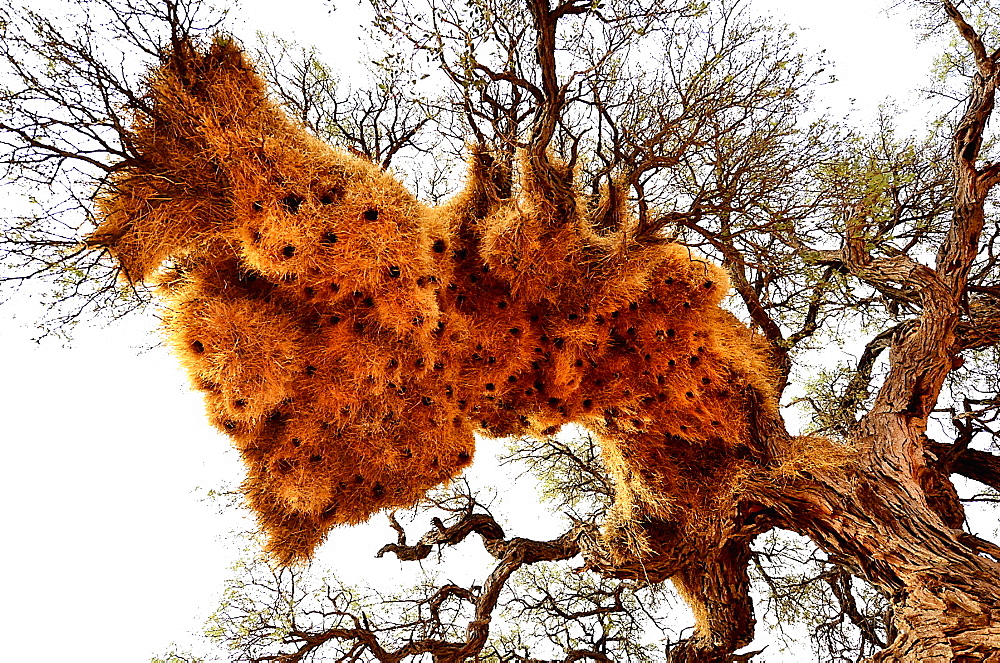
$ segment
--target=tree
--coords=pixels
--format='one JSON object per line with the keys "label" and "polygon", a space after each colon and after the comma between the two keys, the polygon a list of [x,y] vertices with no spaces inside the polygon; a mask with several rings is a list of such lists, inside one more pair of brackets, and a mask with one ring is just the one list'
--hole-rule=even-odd
{"label": "tree", "polygon": [[[377,92],[340,103],[328,73],[316,68],[307,52],[285,75],[280,57],[271,60],[270,79],[280,97],[304,125],[389,166],[404,149],[419,152],[431,135],[449,138],[455,153],[469,135],[500,199],[516,195],[519,152],[552,182],[552,205],[588,204],[594,232],[623,235],[637,246],[655,246],[671,236],[727,265],[737,296],[735,305],[766,342],[779,394],[801,377],[794,369],[809,344],[834,343],[838,324],[872,335],[856,364],[823,375],[801,401],[815,409],[816,436],[792,436],[776,411],[751,406],[752,444],[719,462],[753,464],[742,489],[695,528],[694,522],[641,513],[625,546],[600,533],[611,484],[591,446],[568,448],[559,440],[528,441],[518,453],[542,469],[568,499],[593,499],[599,505],[550,542],[512,538],[469,496],[443,504],[455,514],[411,546],[398,525],[399,540],[382,550],[414,561],[477,532],[498,565],[481,589],[444,585],[408,597],[414,608],[389,626],[380,626],[346,594],[327,590],[318,624],[281,623],[290,661],[337,641],[347,655],[394,661],[416,654],[450,661],[483,655],[518,659],[516,640],[489,639],[500,593],[516,568],[583,555],[589,580],[566,584],[570,599],[597,607],[568,609],[540,579],[521,604],[553,625],[620,613],[633,620],[648,588],[672,578],[696,613],[696,632],[669,648],[669,661],[728,661],[754,634],[749,571],[755,559],[765,582],[781,587],[749,542],[778,528],[808,537],[829,560],[816,577],[829,586],[840,612],[858,628],[874,660],[993,660],[1000,647],[995,631],[1000,549],[963,530],[963,508],[951,476],[957,473],[997,488],[994,454],[970,445],[992,435],[998,309],[989,196],[999,174],[986,131],[993,109],[998,65],[989,4],[923,3],[931,30],[956,29],[961,50],[948,53],[946,83],[967,73],[959,107],[921,141],[897,139],[887,118],[870,136],[844,136],[827,121],[805,124],[809,90],[820,64],[796,53],[784,35],[726,5],[607,3],[474,3],[467,6],[376,2],[376,25],[398,53],[412,48],[413,60],[389,59]],[[69,184],[70,199],[89,209],[80,186],[114,187],[114,174],[145,159],[131,126],[135,118],[156,118],[143,79],[105,65],[88,22],[78,36],[66,36],[44,17],[29,13],[23,32],[8,17],[3,56],[20,87],[5,92],[3,120],[8,168],[44,184]],[[73,274],[87,301],[119,301],[113,263],[93,262],[108,278],[96,280],[75,262],[92,254],[72,251],[79,239],[57,235],[52,224],[72,217],[45,213],[23,220],[8,233],[8,257],[29,268],[15,278]],[[196,39],[198,5],[97,2],[126,47],[162,67]],[[879,592],[891,616],[883,626],[858,607],[848,577],[862,578]],[[564,638],[566,660],[608,658],[607,630],[590,630],[597,639],[579,647]],[[456,631],[441,606],[467,602],[474,613],[465,632]],[[447,92],[433,97],[420,93],[419,77],[432,70],[443,74]],[[299,605],[281,573],[268,585],[282,605]],[[622,644],[614,657],[642,657]],[[578,190],[566,185],[567,173],[578,173]],[[270,621],[264,631],[272,639],[279,623]],[[66,172],[67,164],[81,165],[81,175]]]}

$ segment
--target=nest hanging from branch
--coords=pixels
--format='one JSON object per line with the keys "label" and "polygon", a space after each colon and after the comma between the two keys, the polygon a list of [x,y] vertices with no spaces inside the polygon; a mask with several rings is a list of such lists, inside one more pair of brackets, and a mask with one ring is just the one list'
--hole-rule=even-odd
{"label": "nest hanging from branch", "polygon": [[247,465],[246,494],[270,540],[270,551],[284,564],[308,558],[333,525],[363,522],[378,510],[411,506],[430,489],[456,476],[472,459],[476,436],[547,435],[574,421],[597,433],[618,487],[616,514],[624,522],[640,513],[664,517],[707,508],[731,495],[751,466],[754,412],[774,409],[771,370],[748,330],[718,304],[729,288],[725,273],[676,244],[641,241],[625,207],[618,211],[624,230],[604,233],[574,189],[572,175],[552,159],[526,158],[518,165],[515,193],[506,198],[494,182],[489,155],[474,148],[465,189],[440,208],[420,204],[389,172],[319,141],[290,119],[267,95],[263,82],[234,43],[218,39],[205,53],[188,47],[151,75],[148,97],[153,117],[135,122],[132,139],[142,159],[123,166],[99,204],[103,222],[87,241],[109,248],[130,279],[157,282],[167,310],[165,326],[170,343],[207,401],[210,419],[233,440]]}

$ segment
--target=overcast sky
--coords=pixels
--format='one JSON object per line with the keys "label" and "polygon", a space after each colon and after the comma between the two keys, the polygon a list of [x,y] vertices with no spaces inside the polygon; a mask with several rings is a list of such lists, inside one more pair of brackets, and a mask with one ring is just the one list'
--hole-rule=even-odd
{"label": "overcast sky", "polygon": [[[235,553],[224,537],[229,529],[249,526],[233,514],[219,516],[196,489],[239,483],[241,468],[226,439],[206,423],[200,396],[188,390],[185,377],[162,348],[145,349],[157,343],[156,321],[149,316],[107,326],[83,326],[76,332],[72,347],[64,348],[54,339],[34,344],[32,323],[40,313],[25,297],[16,297],[0,309],[0,334],[5,360],[0,392],[6,475],[0,485],[4,511],[4,533],[0,556],[7,573],[0,610],[3,638],[0,659],[13,661],[136,662],[165,651],[172,640],[185,641],[213,609]],[[885,17],[872,0],[842,0],[836,3],[771,0],[748,3],[757,12],[771,11],[799,30],[803,46],[826,49],[839,81],[820,92],[835,114],[847,113],[856,98],[854,118],[860,123],[870,119],[888,94],[906,102],[910,89],[922,85],[931,53],[918,47],[904,17]],[[355,28],[362,19],[351,3],[332,13],[318,0],[242,1],[245,34],[259,29],[320,47],[332,64],[354,60],[360,45]],[[320,555],[359,576],[407,577],[411,570],[388,558],[371,563],[372,554],[392,537],[379,516],[376,528],[336,531]],[[776,652],[763,657],[768,661],[785,660]],[[521,529],[516,534],[530,537],[537,532]]]}

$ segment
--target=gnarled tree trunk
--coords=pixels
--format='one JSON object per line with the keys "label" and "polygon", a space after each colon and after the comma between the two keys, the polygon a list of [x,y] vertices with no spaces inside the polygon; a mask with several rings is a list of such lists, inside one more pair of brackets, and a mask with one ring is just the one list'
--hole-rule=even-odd
{"label": "gnarled tree trunk", "polygon": [[[983,131],[993,109],[998,71],[996,53],[988,55],[981,39],[951,2],[944,0],[946,11],[971,49],[978,67],[967,108],[953,138],[955,185],[952,221],[932,269],[904,256],[874,259],[865,252],[859,231],[863,218],[854,218],[842,256],[844,266],[864,281],[912,292],[923,308],[917,320],[891,339],[889,372],[870,411],[857,423],[850,436],[856,455],[850,466],[821,472],[765,502],[773,510],[774,524],[807,535],[835,559],[880,588],[891,600],[897,637],[874,661],[1000,661],[1000,560],[997,548],[960,530],[964,514],[944,469],[934,462],[943,450],[925,437],[927,422],[948,373],[958,364],[956,331],[966,298],[967,278],[979,249],[986,195],[1000,176],[1000,165],[977,168]],[[781,439],[773,439],[777,455],[783,453]]]}

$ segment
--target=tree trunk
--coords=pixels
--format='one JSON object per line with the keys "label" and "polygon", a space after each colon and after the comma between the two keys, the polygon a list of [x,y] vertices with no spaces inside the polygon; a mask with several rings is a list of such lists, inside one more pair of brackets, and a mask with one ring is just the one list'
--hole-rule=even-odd
{"label": "tree trunk", "polygon": [[[978,253],[987,193],[1000,177],[998,165],[977,168],[984,129],[993,111],[1000,53],[989,54],[978,34],[949,0],[942,1],[946,12],[971,50],[978,71],[972,82],[968,104],[953,136],[954,206],[950,225],[931,269],[904,255],[872,259],[862,238],[863,208],[850,225],[843,255],[850,271],[867,283],[901,288],[916,294],[923,310],[913,325],[892,339],[888,373],[872,407],[852,431],[853,464],[835,470],[819,469],[797,489],[786,489],[771,502],[778,524],[810,537],[837,561],[853,569],[890,597],[897,636],[873,661],[1000,661],[1000,562],[979,553],[997,554],[995,547],[977,545],[976,538],[960,530],[961,508],[946,478],[927,462],[932,457],[926,435],[927,420],[937,402],[945,378],[957,363],[956,328],[965,303],[968,276]],[[781,440],[770,441],[781,456]]]}
{"label": "tree trunk", "polygon": [[752,601],[749,595],[749,577],[747,571],[751,555],[750,547],[744,540],[728,540],[721,548],[699,557],[689,557],[687,563],[673,579],[695,614],[696,622],[694,635],[670,651],[666,660],[670,663],[728,663],[736,650],[747,645],[753,640],[755,621]]}
{"label": "tree trunk", "polygon": [[779,524],[811,538],[834,559],[881,589],[891,600],[897,638],[873,661],[1000,661],[1000,563],[984,557],[966,543],[970,536],[947,526],[927,503],[917,482],[904,478],[896,467],[886,464],[819,476],[813,485],[779,498],[783,504],[775,505]]}

